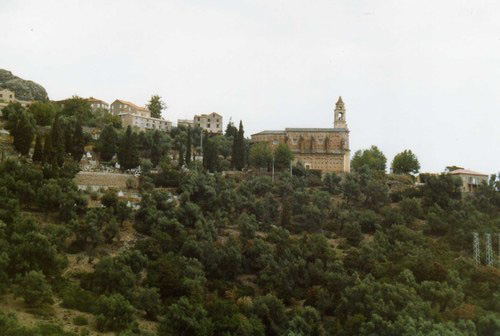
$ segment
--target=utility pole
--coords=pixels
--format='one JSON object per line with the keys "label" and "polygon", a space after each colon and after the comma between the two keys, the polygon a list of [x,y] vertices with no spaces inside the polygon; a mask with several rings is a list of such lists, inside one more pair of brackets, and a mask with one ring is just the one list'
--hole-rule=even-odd
{"label": "utility pole", "polygon": [[485,250],[486,265],[489,266],[493,266],[493,254],[492,247],[491,234],[489,233],[485,233],[486,247],[485,245],[486,252]]}
{"label": "utility pole", "polygon": [[290,160],[290,177],[294,176],[293,175],[292,170],[292,160]]}
{"label": "utility pole", "polygon": [[473,257],[476,263],[476,264],[480,264],[480,247],[479,236],[477,232],[474,232],[473,235]]}

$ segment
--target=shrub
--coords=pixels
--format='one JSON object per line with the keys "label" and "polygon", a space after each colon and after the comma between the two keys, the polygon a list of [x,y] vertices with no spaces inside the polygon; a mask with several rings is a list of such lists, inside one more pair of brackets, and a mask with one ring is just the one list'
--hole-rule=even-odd
{"label": "shrub", "polygon": [[98,331],[118,331],[126,329],[135,321],[135,310],[128,300],[126,300],[121,294],[114,294],[109,296],[101,296],[97,303],[97,310],[96,308],[97,316],[96,318],[97,326]]}
{"label": "shrub", "polygon": [[81,315],[78,315],[73,318],[73,324],[79,326],[83,326],[88,324],[88,322],[87,318]]}
{"label": "shrub", "polygon": [[50,286],[46,280],[44,275],[42,272],[34,271],[30,271],[24,276],[16,290],[16,294],[22,297],[26,304],[37,305],[43,303],[53,303],[52,296],[52,291]]}

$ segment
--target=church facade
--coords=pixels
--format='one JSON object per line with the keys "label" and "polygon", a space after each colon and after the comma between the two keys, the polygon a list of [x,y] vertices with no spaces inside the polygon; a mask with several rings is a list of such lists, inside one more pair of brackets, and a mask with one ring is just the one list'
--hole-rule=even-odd
{"label": "church facade", "polygon": [[280,144],[287,144],[293,153],[295,162],[302,162],[307,169],[318,170],[323,173],[334,172],[339,173],[346,172],[350,172],[349,132],[346,121],[346,112],[344,103],[340,96],[334,109],[334,121],[333,128],[285,128],[285,130],[269,131],[262,131],[251,136],[252,142],[266,142],[273,148]]}

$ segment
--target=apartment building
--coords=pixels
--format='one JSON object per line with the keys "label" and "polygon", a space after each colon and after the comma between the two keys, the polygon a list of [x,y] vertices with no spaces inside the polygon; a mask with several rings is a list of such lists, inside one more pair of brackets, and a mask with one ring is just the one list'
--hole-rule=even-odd
{"label": "apartment building", "polygon": [[126,128],[127,126],[135,127],[141,130],[153,130],[170,131],[172,127],[172,122],[159,118],[155,118],[151,117],[151,112],[145,108],[124,100],[120,100],[116,99],[110,106],[110,112],[114,115],[119,116],[122,122],[122,126]]}
{"label": "apartment building", "polygon": [[213,112],[209,114],[194,115],[194,126],[197,126],[210,133],[219,134],[223,134],[223,117],[217,113]]}

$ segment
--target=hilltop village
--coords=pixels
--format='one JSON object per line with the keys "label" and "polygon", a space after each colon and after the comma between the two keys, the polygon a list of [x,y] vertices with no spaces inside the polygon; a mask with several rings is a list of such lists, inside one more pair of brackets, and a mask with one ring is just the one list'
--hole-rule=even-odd
{"label": "hilltop village", "polygon": [[332,127],[265,130],[246,137],[243,123],[214,112],[193,115],[193,119],[168,121],[165,102],[155,94],[144,107],[119,98],[109,104],[99,99],[75,97],[51,102],[43,88],[32,81],[24,85],[17,77],[0,85],[0,335],[47,336],[118,335],[159,336],[278,336],[421,335],[496,336],[500,329],[500,221],[500,175],[488,175],[453,165],[444,168],[442,173],[422,173],[417,155],[408,147],[389,161],[376,145],[351,153],[348,103],[338,96],[332,103]]}

